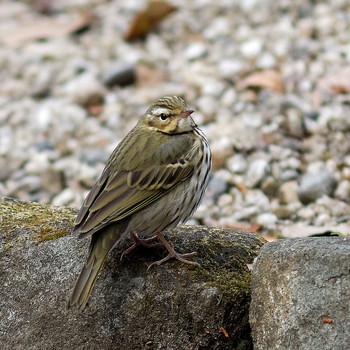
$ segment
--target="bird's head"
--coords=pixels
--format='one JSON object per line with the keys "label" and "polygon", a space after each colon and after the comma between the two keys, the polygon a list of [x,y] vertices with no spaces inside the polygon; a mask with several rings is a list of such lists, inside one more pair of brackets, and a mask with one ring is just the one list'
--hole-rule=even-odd
{"label": "bird's head", "polygon": [[142,124],[157,131],[167,134],[177,134],[191,131],[196,125],[190,116],[194,112],[181,97],[175,96],[166,96],[161,98],[160,98],[150,105],[144,116],[140,120]]}

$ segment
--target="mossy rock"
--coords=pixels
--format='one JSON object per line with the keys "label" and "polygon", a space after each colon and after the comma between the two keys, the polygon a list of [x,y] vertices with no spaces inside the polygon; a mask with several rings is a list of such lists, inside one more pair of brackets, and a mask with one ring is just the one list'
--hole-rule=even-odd
{"label": "mossy rock", "polygon": [[164,249],[139,249],[120,260],[121,253],[131,242],[126,240],[112,252],[104,267],[93,291],[89,304],[82,313],[66,308],[69,293],[84,260],[89,240],[79,240],[70,234],[76,214],[75,210],[19,201],[5,198],[0,200],[0,224],[1,250],[0,273],[2,277],[0,307],[0,343],[4,345],[3,349],[23,348],[28,349],[170,349],[253,349],[248,320],[248,313],[250,298],[250,274],[247,264],[252,263],[264,241],[257,235],[236,230],[198,226],[181,226],[164,234],[179,252],[197,251],[197,256],[192,258],[202,266],[193,266],[174,261],[146,270],[150,263],[164,256]]}

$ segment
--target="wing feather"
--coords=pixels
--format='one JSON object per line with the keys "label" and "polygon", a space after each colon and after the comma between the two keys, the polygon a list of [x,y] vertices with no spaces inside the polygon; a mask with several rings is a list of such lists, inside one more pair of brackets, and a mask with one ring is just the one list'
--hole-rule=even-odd
{"label": "wing feather", "polygon": [[102,228],[111,222],[115,222],[123,219],[144,208],[164,195],[174,187],[188,178],[193,173],[194,167],[182,159],[172,164],[162,165],[148,167],[142,170],[126,171],[117,171],[114,173],[107,168],[102,174],[86,198],[78,215],[74,231],[80,234],[80,237],[84,237],[89,236]]}

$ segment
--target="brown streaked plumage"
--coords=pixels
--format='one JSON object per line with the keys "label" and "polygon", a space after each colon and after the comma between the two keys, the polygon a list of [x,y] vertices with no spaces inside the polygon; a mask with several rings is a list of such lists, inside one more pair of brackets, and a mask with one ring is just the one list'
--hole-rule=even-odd
{"label": "brown streaked plumage", "polygon": [[[149,247],[152,240],[157,239],[165,246],[169,253],[165,258],[150,265],[159,264],[172,258],[191,264],[197,263],[184,259],[196,253],[178,254],[162,236],[162,231],[176,226],[179,222],[184,222],[192,215],[199,203],[208,183],[211,164],[211,154],[207,139],[191,118],[192,112],[182,98],[175,96],[166,96],[155,101],[141,118],[137,124],[120,143],[111,155],[101,175],[87,196],[78,214],[73,232],[78,234],[79,238],[92,237],[88,256],[69,300],[69,306],[76,306],[81,309],[85,307],[98,273],[109,252],[128,232],[135,242],[133,246],[126,250],[123,254],[129,253],[139,243]],[[139,235],[146,239],[141,241]]]}

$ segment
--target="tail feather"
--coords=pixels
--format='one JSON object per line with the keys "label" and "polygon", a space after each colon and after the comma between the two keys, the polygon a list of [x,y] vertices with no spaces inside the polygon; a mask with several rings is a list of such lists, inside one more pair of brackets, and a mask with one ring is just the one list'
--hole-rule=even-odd
{"label": "tail feather", "polygon": [[68,301],[68,307],[76,307],[81,310],[85,307],[99,272],[108,254],[120,240],[126,228],[118,225],[114,225],[105,229],[101,232],[97,232],[92,236],[89,253],[88,257],[82,269]]}

